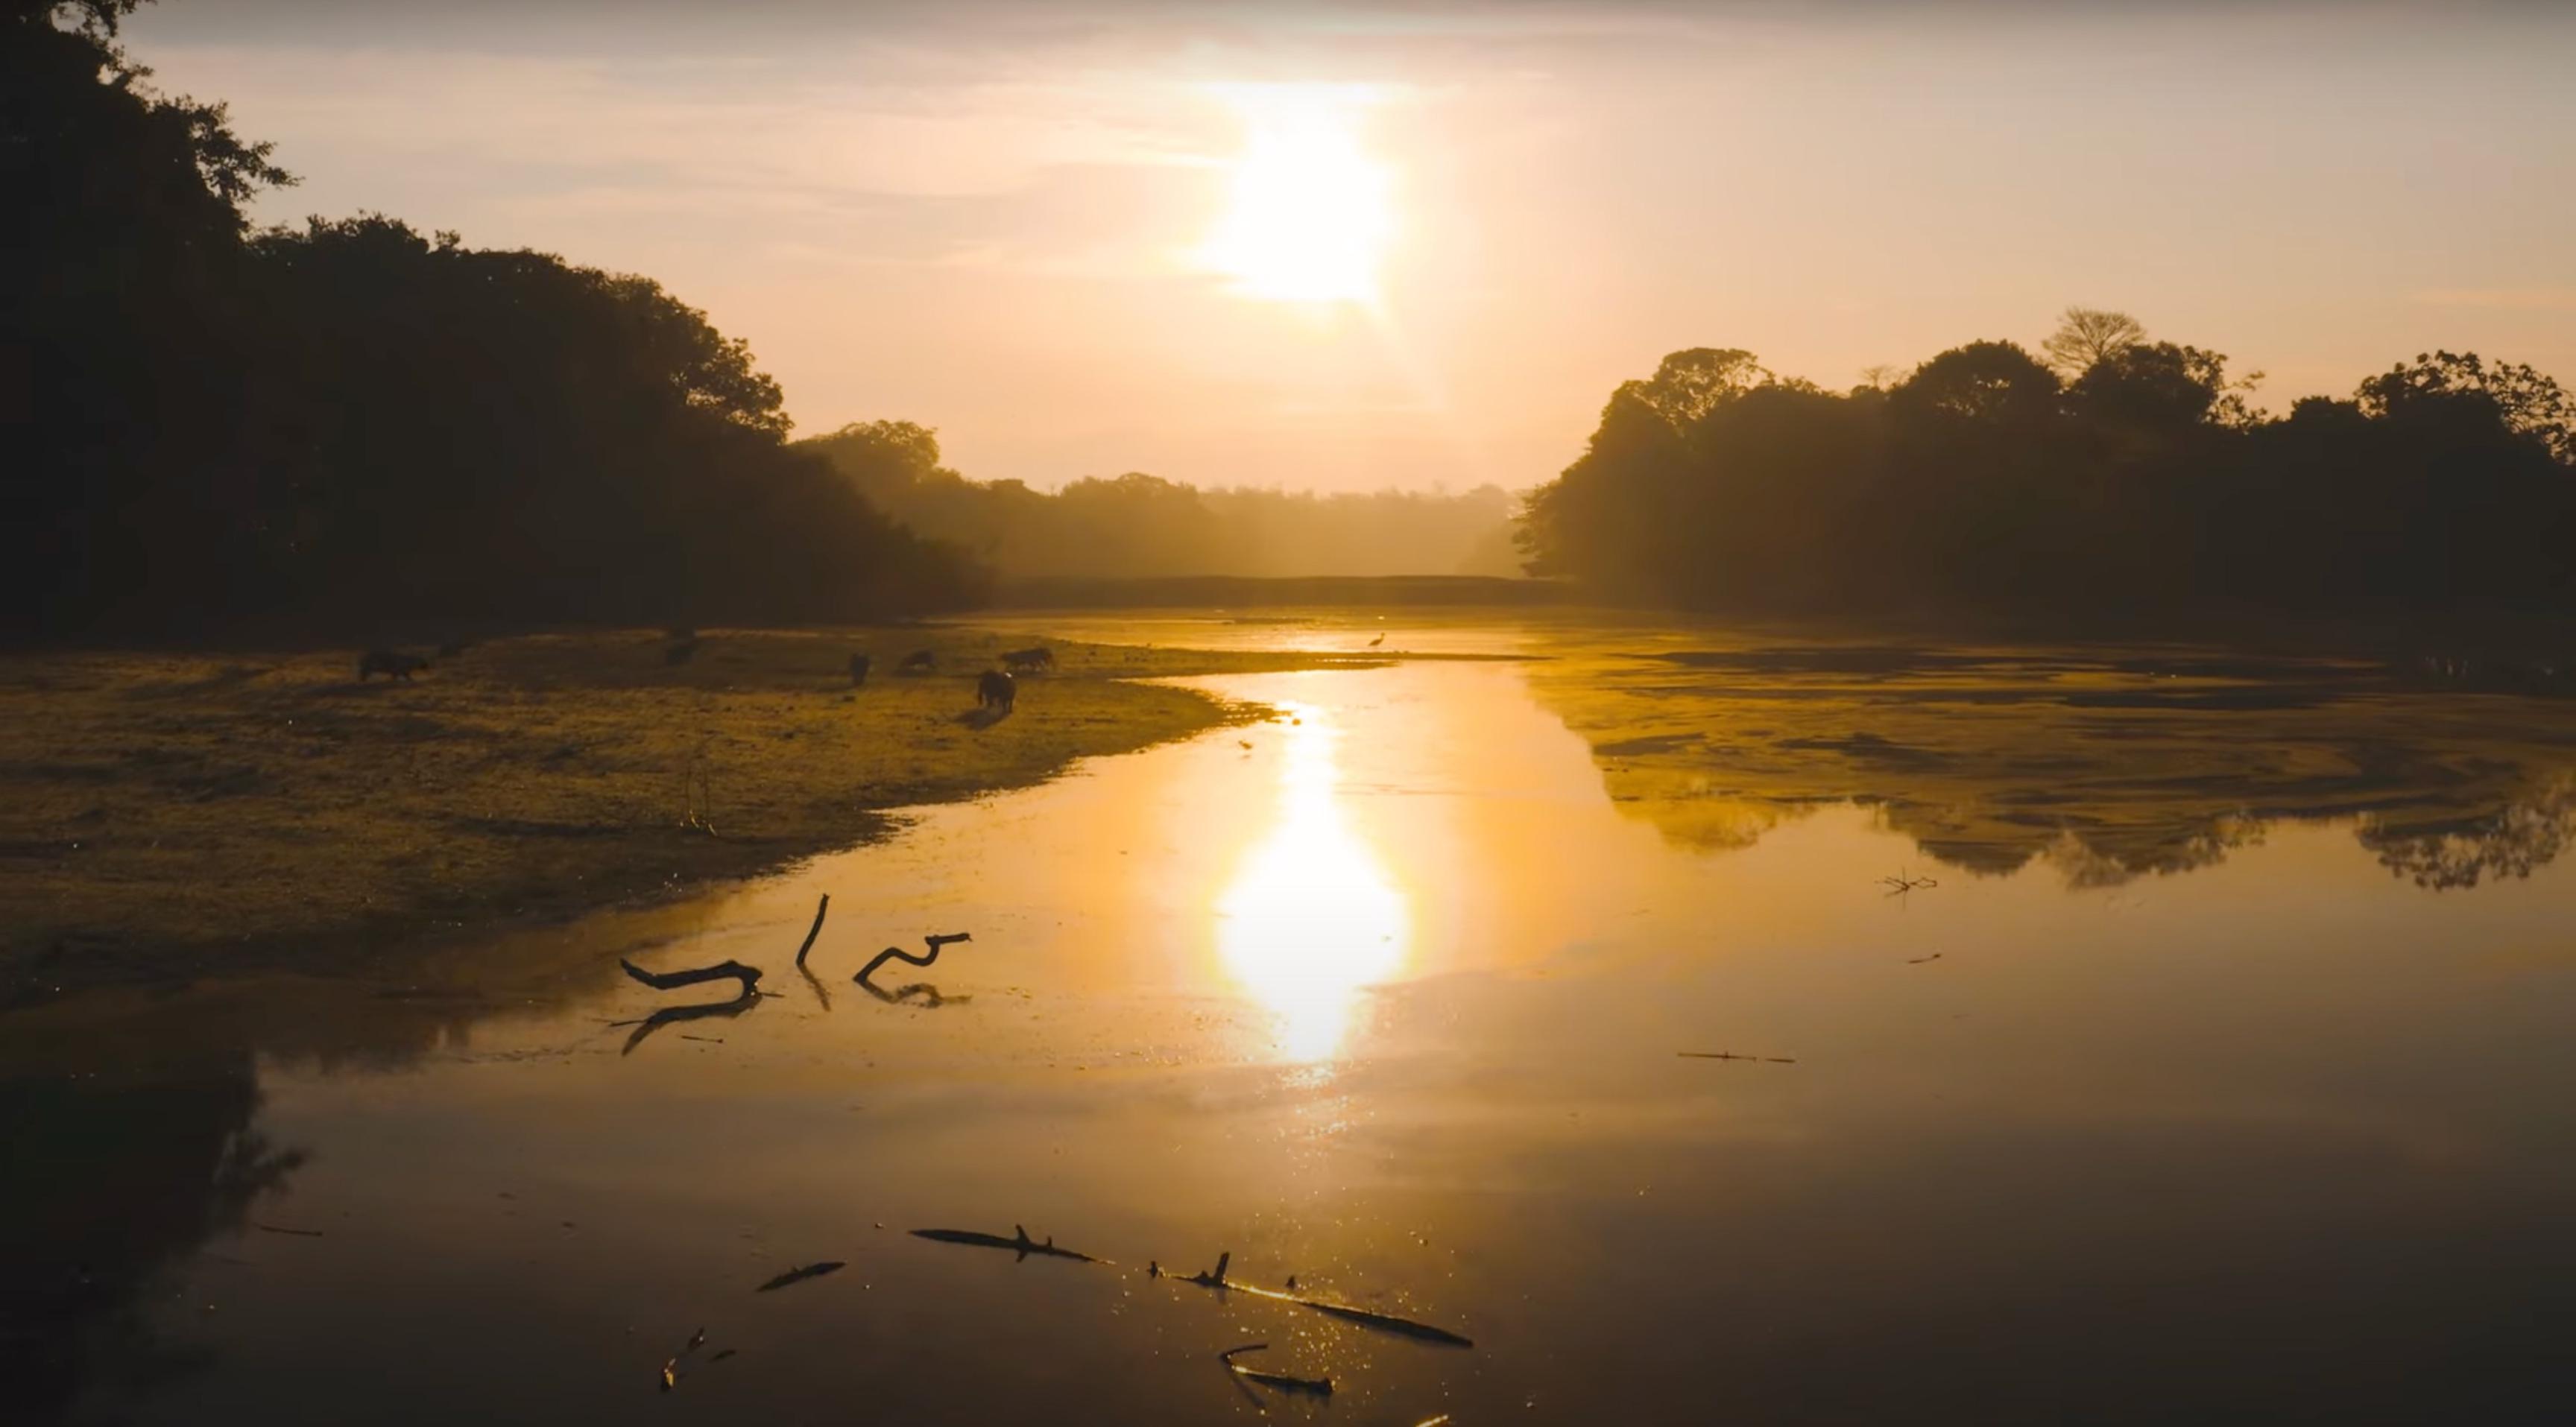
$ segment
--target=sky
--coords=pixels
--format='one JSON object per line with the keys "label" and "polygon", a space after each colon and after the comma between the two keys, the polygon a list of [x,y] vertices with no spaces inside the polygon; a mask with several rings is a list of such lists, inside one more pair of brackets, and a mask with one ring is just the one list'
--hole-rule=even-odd
{"label": "sky", "polygon": [[2225,351],[2276,409],[2440,346],[2576,373],[2576,3],[1894,3],[1594,4],[1437,0],[1402,5],[921,3],[284,0],[163,0],[127,22],[127,44],[167,91],[229,101],[239,132],[272,141],[302,184],[258,201],[262,222],[376,210],[489,247],[531,247],[655,279],[753,348],[804,435],[881,417],[933,425],[954,467],[1043,486],[1136,470],[1200,484],[1329,489],[1540,484],[1578,455],[1611,388],[1684,346],[1747,347],[1777,371],[1838,388],[1979,337],[2036,343],[2070,302],[2131,311],[2157,336]]}

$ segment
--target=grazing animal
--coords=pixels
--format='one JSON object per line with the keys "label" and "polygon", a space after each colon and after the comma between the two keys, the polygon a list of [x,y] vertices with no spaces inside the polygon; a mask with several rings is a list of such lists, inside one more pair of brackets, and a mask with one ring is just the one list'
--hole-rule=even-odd
{"label": "grazing animal", "polygon": [[871,656],[863,653],[856,653],[849,656],[848,666],[850,682],[853,687],[863,686],[871,669]]}
{"label": "grazing animal", "polygon": [[1010,673],[996,670],[984,672],[977,681],[977,697],[979,707],[997,708],[1002,714],[1011,713],[1015,702],[1016,681]]}
{"label": "grazing animal", "polygon": [[693,632],[682,638],[675,637],[665,648],[665,665],[676,666],[688,664],[698,649],[700,643]]}
{"label": "grazing animal", "polygon": [[922,649],[906,657],[899,666],[899,673],[929,672],[935,668],[935,656],[932,650]]}
{"label": "grazing animal", "polygon": [[454,639],[441,644],[437,651],[440,658],[454,658],[459,656],[472,646],[472,641],[463,639]]}
{"label": "grazing animal", "polygon": [[1053,670],[1056,662],[1051,650],[1042,646],[1006,652],[999,657],[1006,667],[1015,672],[1034,672],[1040,670]]}
{"label": "grazing animal", "polygon": [[428,660],[414,655],[386,648],[379,647],[368,650],[358,662],[358,676],[362,683],[378,672],[391,678],[409,682],[415,672],[431,667]]}

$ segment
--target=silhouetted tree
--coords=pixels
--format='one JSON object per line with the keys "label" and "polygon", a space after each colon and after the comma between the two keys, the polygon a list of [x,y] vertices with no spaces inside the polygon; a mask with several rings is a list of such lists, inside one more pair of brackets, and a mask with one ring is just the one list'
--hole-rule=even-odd
{"label": "silhouetted tree", "polygon": [[2101,362],[2118,357],[2129,348],[2145,341],[2145,329],[2136,319],[2125,313],[2071,306],[2062,313],[2058,328],[2041,343],[2041,351],[2051,366],[2071,380]]}
{"label": "silhouetted tree", "polygon": [[13,0],[0,49],[0,228],[0,377],[10,420],[0,586],[37,634],[287,625],[354,631],[413,621],[685,620],[710,617],[845,618],[971,602],[984,577],[961,552],[914,540],[816,457],[789,450],[780,392],[747,351],[648,279],[573,266],[545,253],[476,250],[374,214],[249,235],[239,204],[260,187],[291,181],[261,145],[232,134],[222,106],[157,96],[113,41],[132,0],[57,7]]}
{"label": "silhouetted tree", "polygon": [[2442,351],[2415,358],[2363,383],[2356,398],[2366,414],[2399,419],[2427,415],[2445,408],[2460,410],[2468,421],[2482,420],[2489,412],[2512,430],[2533,437],[2560,461],[2576,461],[2576,401],[2557,381],[2524,364],[2488,363],[2476,355]]}
{"label": "silhouetted tree", "polygon": [[1839,396],[1768,374],[1748,353],[1693,348],[1615,391],[1585,452],[1556,479],[1526,495],[1517,541],[1532,572],[1573,577],[1605,598],[1728,609],[1872,613],[1971,612],[2130,624],[2183,611],[2260,608],[2329,613],[2495,609],[2576,610],[2576,471],[2564,454],[2570,404],[2557,383],[2529,369],[2443,353],[2365,383],[2356,401],[2304,400],[2283,420],[2257,416],[2218,352],[2130,339],[2092,358],[2070,385],[2011,342],[1975,342],[1933,357],[1892,388],[1870,383]]}

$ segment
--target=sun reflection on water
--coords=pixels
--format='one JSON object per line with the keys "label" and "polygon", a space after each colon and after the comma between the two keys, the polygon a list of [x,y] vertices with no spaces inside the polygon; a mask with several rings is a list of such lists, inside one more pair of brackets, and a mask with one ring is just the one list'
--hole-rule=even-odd
{"label": "sun reflection on water", "polygon": [[1217,902],[1219,951],[1228,973],[1275,1016],[1280,1051],[1291,1061],[1312,1062],[1330,1059],[1343,1046],[1361,989],[1389,977],[1405,959],[1410,927],[1409,908],[1369,845],[1348,826],[1335,794],[1339,771],[1334,752],[1339,733],[1315,710],[1289,705],[1298,721],[1287,726],[1278,825],[1250,851]]}

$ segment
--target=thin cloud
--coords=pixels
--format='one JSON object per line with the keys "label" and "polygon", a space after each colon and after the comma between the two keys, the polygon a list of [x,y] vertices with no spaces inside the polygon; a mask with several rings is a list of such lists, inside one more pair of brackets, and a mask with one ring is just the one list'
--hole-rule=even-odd
{"label": "thin cloud", "polygon": [[2576,312],[2576,287],[2542,287],[2427,290],[2410,294],[2410,300],[2421,305],[2446,307],[2535,312]]}

